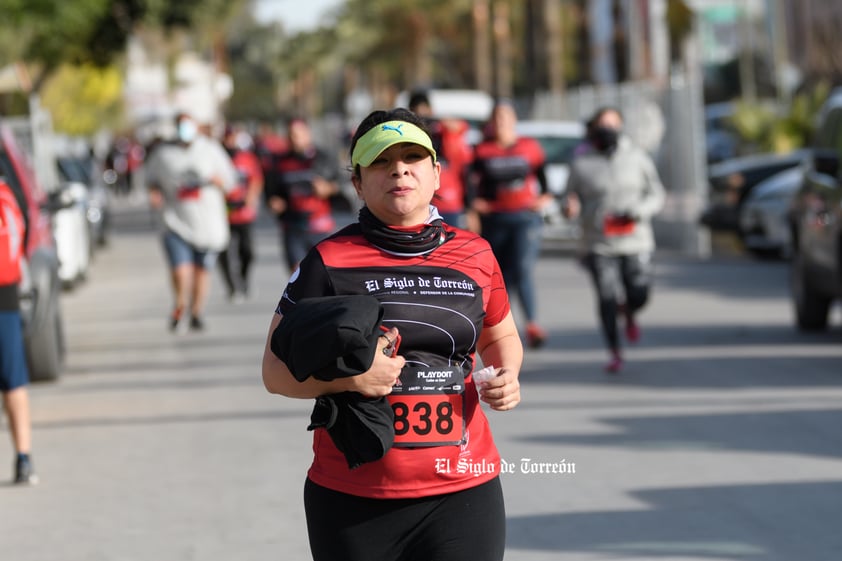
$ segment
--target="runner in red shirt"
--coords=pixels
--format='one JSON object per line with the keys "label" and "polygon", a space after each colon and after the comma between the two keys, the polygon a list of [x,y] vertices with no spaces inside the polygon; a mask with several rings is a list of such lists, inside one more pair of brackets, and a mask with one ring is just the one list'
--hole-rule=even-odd
{"label": "runner in red shirt", "polygon": [[292,271],[315,244],[335,230],[336,224],[331,205],[331,198],[338,193],[338,163],[332,155],[315,145],[309,123],[297,117],[288,123],[288,150],[274,159],[270,181],[267,185],[267,202],[270,209],[278,217],[283,233],[283,240],[288,268]]}
{"label": "runner in red shirt", "polygon": [[482,234],[489,242],[501,266],[507,287],[518,295],[526,318],[526,339],[529,346],[535,349],[544,343],[546,334],[536,321],[537,309],[534,281],[534,269],[540,252],[542,221],[540,210],[552,201],[552,194],[548,191],[544,168],[545,158],[543,150],[537,140],[518,136],[516,130],[517,119],[514,107],[506,102],[498,102],[493,109],[487,128],[489,137],[476,146],[471,179],[475,195],[472,199],[472,207],[480,216]]}
{"label": "runner in red shirt", "polygon": [[433,203],[441,215],[445,223],[474,231],[478,230],[475,215],[466,208],[467,203],[466,174],[473,157],[472,150],[464,138],[469,126],[465,120],[450,118],[436,118],[427,93],[420,90],[412,94],[408,103],[409,109],[424,119],[430,134],[441,167],[440,186],[433,197]]}
{"label": "runner in red shirt", "polygon": [[[381,458],[351,469],[325,428],[314,431],[314,458],[305,486],[305,508],[313,560],[377,560],[501,561],[505,545],[505,514],[499,476],[500,460],[481,401],[497,412],[511,409],[520,402],[519,375],[523,352],[497,261],[485,239],[444,223],[431,201],[442,169],[422,121],[406,109],[373,112],[360,125],[351,144],[352,182],[364,205],[357,221],[314,246],[290,279],[272,321],[263,361],[263,379],[268,391],[302,399],[354,391],[363,398],[386,396],[394,414],[394,444]],[[374,296],[383,307],[382,325],[389,329],[379,340],[377,351],[387,350],[400,337],[397,355],[375,352],[370,368],[361,374],[325,381],[307,377],[301,383],[271,349],[272,336],[284,313],[290,313],[301,299],[354,294]],[[496,376],[478,387],[474,380],[477,351],[484,366],[496,368]]]}
{"label": "runner in red shirt", "polygon": [[249,295],[249,275],[254,256],[252,233],[252,226],[257,218],[259,205],[263,191],[264,181],[259,158],[253,151],[253,142],[246,131],[229,128],[223,140],[223,145],[231,158],[237,173],[237,183],[234,189],[226,195],[226,200],[231,238],[228,246],[220,255],[219,261],[230,300],[236,302],[243,300]]}

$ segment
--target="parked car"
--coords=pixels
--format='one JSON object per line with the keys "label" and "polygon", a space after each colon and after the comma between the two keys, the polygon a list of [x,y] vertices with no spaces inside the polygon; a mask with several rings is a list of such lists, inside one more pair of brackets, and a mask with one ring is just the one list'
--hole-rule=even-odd
{"label": "parked car", "polygon": [[792,252],[792,238],[789,220],[789,211],[793,200],[803,181],[804,169],[800,166],[785,170],[758,183],[744,201],[739,214],[739,228],[740,236],[747,250],[761,257],[769,257],[788,258]]}
{"label": "parked car", "polygon": [[58,275],[59,262],[54,239],[50,214],[54,207],[47,195],[37,183],[24,153],[20,150],[10,129],[0,123],[0,174],[11,188],[24,212],[26,225],[23,276],[20,286],[21,292],[21,309],[24,325],[24,337],[30,376],[33,381],[57,379],[62,371],[65,347],[60,302],[61,287]]}
{"label": "parked car", "polygon": [[712,164],[738,157],[739,137],[730,121],[735,112],[735,104],[730,102],[707,104],[704,109],[706,140],[706,151],[708,164]]}
{"label": "parked car", "polygon": [[806,162],[803,184],[795,196],[790,215],[794,251],[791,269],[791,294],[794,307],[796,324],[799,329],[809,331],[827,329],[831,306],[835,300],[842,298],[842,175],[842,95],[842,90],[835,90],[825,103],[819,113],[812,143],[812,155]]}
{"label": "parked car", "polygon": [[565,192],[570,162],[576,148],[583,142],[585,134],[585,125],[578,121],[552,120],[519,120],[516,126],[519,135],[531,137],[537,140],[544,150],[546,161],[545,171],[549,190],[555,195],[554,203],[544,210],[544,238],[551,240],[574,240],[580,237],[581,231],[577,222],[562,217],[560,201]]}
{"label": "parked car", "polygon": [[809,154],[809,150],[797,150],[786,154],[759,154],[732,159],[710,166],[708,172],[709,196],[708,205],[701,217],[701,222],[712,230],[739,233],[739,213],[744,202],[758,183],[782,171],[799,166]]}

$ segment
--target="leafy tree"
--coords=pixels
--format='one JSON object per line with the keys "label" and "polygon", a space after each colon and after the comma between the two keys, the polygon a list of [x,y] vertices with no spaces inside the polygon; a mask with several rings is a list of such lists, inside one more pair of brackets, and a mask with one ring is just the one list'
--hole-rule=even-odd
{"label": "leafy tree", "polygon": [[[104,67],[115,61],[125,50],[127,38],[140,25],[155,27],[168,31],[179,28],[197,29],[201,32],[220,29],[228,17],[246,4],[246,0],[181,0],[177,2],[166,0],[0,0],[0,67],[18,61],[26,62],[34,71],[33,89],[38,91],[52,72],[66,63],[76,65],[89,64]],[[197,33],[198,38],[213,37],[212,33]]]}
{"label": "leafy tree", "polygon": [[42,91],[42,104],[51,110],[54,128],[58,131],[73,135],[91,135],[104,126],[118,127],[122,108],[122,75],[119,69],[113,65],[101,67],[88,63],[80,66],[65,64],[61,66],[53,73],[45,84]]}
{"label": "leafy tree", "polygon": [[144,12],[143,0],[0,0],[0,11],[3,15],[0,25],[0,64],[4,65],[17,61],[25,61],[34,71],[34,88],[37,92],[52,72],[66,62],[76,64],[89,63],[104,66],[113,60],[114,55],[123,51],[127,35]]}

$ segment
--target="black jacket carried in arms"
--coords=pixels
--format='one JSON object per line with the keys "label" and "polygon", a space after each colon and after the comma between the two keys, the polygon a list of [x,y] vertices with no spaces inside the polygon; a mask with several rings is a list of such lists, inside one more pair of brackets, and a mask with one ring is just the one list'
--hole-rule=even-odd
{"label": "black jacket carried in arms", "polygon": [[[277,357],[284,362],[299,382],[311,377],[325,381],[361,374],[371,367],[377,347],[377,339],[381,334],[382,306],[375,297],[363,295],[347,295],[308,298],[299,302],[283,316],[270,341],[270,348]],[[385,397],[367,398],[356,392],[344,392],[317,397],[308,430],[325,427],[336,446],[345,456],[350,468],[382,458],[394,443],[394,414]]]}

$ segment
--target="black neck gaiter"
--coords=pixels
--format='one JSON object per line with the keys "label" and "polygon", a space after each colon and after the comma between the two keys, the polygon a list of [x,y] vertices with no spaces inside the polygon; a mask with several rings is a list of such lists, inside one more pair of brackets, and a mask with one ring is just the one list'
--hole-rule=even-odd
{"label": "black neck gaiter", "polygon": [[367,207],[363,206],[359,212],[359,221],[362,233],[366,240],[377,247],[389,253],[404,256],[414,256],[423,255],[432,251],[453,237],[456,234],[446,232],[443,222],[436,209],[432,207],[431,219],[425,224],[419,228],[411,229],[400,229],[388,226],[373,215]]}

